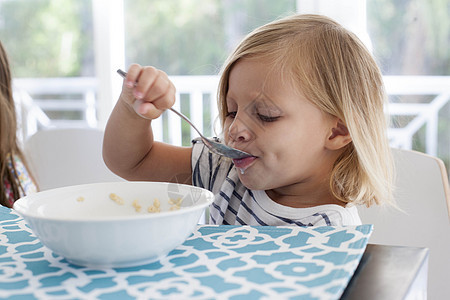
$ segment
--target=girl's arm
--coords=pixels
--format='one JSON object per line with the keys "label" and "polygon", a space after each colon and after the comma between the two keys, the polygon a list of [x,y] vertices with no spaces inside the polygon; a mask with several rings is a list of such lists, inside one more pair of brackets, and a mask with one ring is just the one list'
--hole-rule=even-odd
{"label": "girl's arm", "polygon": [[186,183],[191,184],[191,147],[178,147],[154,141],[151,126],[151,120],[160,116],[165,110],[173,105],[175,101],[175,88],[165,73],[152,67],[144,67],[134,64],[129,69],[123,84],[121,95],[113,110],[106,126],[103,144],[103,157],[106,164],[114,173],[128,180],[159,181]]}

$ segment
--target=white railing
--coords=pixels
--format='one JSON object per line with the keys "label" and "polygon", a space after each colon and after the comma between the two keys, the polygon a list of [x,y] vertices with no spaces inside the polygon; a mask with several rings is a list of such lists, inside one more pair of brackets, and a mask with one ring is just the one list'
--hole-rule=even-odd
{"label": "white railing", "polygon": [[450,76],[385,76],[385,82],[387,91],[390,96],[408,96],[415,95],[423,97],[432,96],[431,101],[424,103],[399,103],[391,102],[388,109],[391,116],[409,116],[413,118],[403,128],[390,128],[389,133],[391,144],[392,146],[405,149],[413,149],[413,137],[424,125],[426,130],[425,141],[426,153],[436,156],[438,147],[438,129],[439,113],[442,108],[450,102]]}
{"label": "white railing", "polygon": [[97,106],[96,102],[97,82],[95,78],[91,77],[78,77],[76,78],[28,78],[14,79],[13,83],[14,91],[14,97],[18,103],[19,119],[22,130],[21,135],[26,138],[42,128],[53,127],[97,127]]}
{"label": "white railing", "polygon": [[[50,127],[72,127],[76,126],[97,127],[96,109],[96,78],[51,78],[49,79],[16,79],[14,83],[16,94],[22,105],[23,134],[25,138],[41,128]],[[413,137],[421,127],[426,126],[426,152],[433,155],[437,155],[438,139],[438,123],[440,110],[450,102],[450,76],[386,76],[385,80],[387,91],[390,96],[413,95],[424,97],[434,96],[432,100],[425,103],[390,103],[388,110],[392,116],[408,116],[412,119],[402,128],[390,128],[389,135],[392,146],[400,148],[409,149],[413,148]],[[172,76],[171,79],[177,88],[177,99],[175,107],[181,110],[190,117],[199,129],[209,135],[216,135],[220,129],[216,125],[217,107],[216,100],[217,76]],[[177,145],[185,144],[197,134],[183,123],[180,118],[167,111],[162,117],[153,122],[155,138]],[[75,120],[48,118],[52,111],[63,111],[78,112],[79,117]],[[65,95],[69,99],[55,99],[54,95]]]}
{"label": "white railing", "polygon": [[[188,116],[194,123],[199,130],[207,135],[214,135],[218,132],[219,128],[214,125],[218,124],[214,118],[218,113],[216,98],[219,77],[215,76],[171,76],[171,79],[177,89],[176,100],[174,107]],[[183,127],[189,132],[188,137],[188,141],[198,136],[194,130],[186,125],[180,118],[173,113],[169,112],[165,112],[163,117],[152,122],[153,131],[156,139],[165,141],[175,145],[183,145],[182,127]],[[208,120],[205,116],[205,114],[213,118]]]}

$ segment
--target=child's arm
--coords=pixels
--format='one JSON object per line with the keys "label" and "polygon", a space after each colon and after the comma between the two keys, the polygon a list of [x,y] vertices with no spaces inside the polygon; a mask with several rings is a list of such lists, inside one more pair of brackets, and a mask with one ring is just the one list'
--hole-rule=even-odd
{"label": "child's arm", "polygon": [[142,67],[135,64],[129,68],[127,76],[124,81],[120,97],[110,117],[105,130],[103,145],[103,157],[106,164],[113,172],[126,179],[131,180],[165,181],[183,183],[191,183],[191,147],[179,147],[153,141],[153,134],[151,128],[151,120],[160,116],[162,112],[173,105],[175,100],[175,88],[165,73],[152,67]]}

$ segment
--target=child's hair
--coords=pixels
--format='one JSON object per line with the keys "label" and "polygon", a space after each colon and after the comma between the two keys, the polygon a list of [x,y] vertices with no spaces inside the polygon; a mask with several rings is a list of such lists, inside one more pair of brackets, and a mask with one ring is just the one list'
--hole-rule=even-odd
{"label": "child's hair", "polygon": [[348,129],[352,140],[334,164],[330,181],[331,190],[335,197],[341,201],[367,205],[393,202],[392,196],[393,164],[387,134],[388,119],[384,112],[384,106],[387,101],[381,72],[372,56],[359,39],[353,34],[334,21],[326,17],[317,15],[295,15],[272,22],[256,29],[246,37],[229,57],[223,66],[218,93],[218,102],[222,128],[227,112],[226,97],[228,90],[230,72],[238,60],[245,58],[262,58],[271,63],[271,68],[284,80],[288,80],[294,88],[299,88],[304,96],[321,110],[342,120]]}
{"label": "child's hair", "polygon": [[17,133],[17,125],[15,105],[13,98],[13,94],[11,80],[11,73],[7,55],[2,43],[0,41],[0,169],[0,205],[6,206],[10,206],[6,192],[5,182],[9,183],[15,200],[19,199],[22,192],[24,195],[24,190],[16,174],[18,174],[16,168],[15,168],[14,157],[17,156],[22,160],[26,167],[26,163],[20,147],[18,146]]}

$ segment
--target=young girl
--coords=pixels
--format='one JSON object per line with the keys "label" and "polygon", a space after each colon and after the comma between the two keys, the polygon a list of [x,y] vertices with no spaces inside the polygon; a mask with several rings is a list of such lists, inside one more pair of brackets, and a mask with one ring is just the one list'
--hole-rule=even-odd
{"label": "young girl", "polygon": [[211,190],[216,196],[210,210],[210,222],[214,224],[259,225],[353,225],[361,223],[355,205],[389,202],[391,198],[392,162],[386,133],[387,126],[383,108],[386,99],[381,74],[373,58],[356,36],[326,17],[315,15],[296,15],[270,23],[257,29],[246,37],[226,61],[222,72],[218,96],[221,123],[223,127],[223,143],[253,155],[240,160],[231,160],[211,153],[199,140],[195,140],[192,147],[178,147],[153,141],[150,121],[160,116],[162,112],[173,105],[175,100],[175,89],[165,73],[152,67],[131,66],[124,82],[122,93],[106,127],[104,142],[104,159],[108,166],[119,175],[130,180],[144,180],[188,183]]}
{"label": "young girl", "polygon": [[36,187],[26,167],[24,156],[18,144],[17,135],[17,126],[15,104],[12,95],[11,74],[8,60],[6,52],[3,47],[0,41],[0,164],[1,168],[0,177],[0,205],[6,206],[11,208],[16,200],[25,195],[36,191]]}

